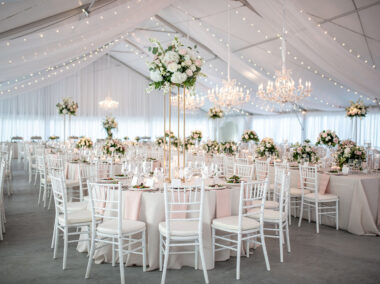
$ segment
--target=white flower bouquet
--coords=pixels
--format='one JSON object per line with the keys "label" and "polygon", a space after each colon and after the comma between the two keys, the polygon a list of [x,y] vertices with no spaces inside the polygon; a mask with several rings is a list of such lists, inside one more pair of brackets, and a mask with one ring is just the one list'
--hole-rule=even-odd
{"label": "white flower bouquet", "polygon": [[76,144],[76,148],[81,149],[91,149],[93,147],[93,143],[91,139],[86,137],[83,137],[79,139]]}
{"label": "white flower bouquet", "polygon": [[103,146],[103,153],[107,155],[119,154],[124,155],[126,149],[124,145],[118,140],[116,139],[107,139],[104,145]]}
{"label": "white flower bouquet", "polygon": [[208,112],[208,116],[212,119],[215,119],[222,118],[224,115],[223,109],[222,111],[221,109],[217,107],[212,107],[214,108],[210,108]]}
{"label": "white flower bouquet", "polygon": [[118,127],[118,123],[116,122],[115,118],[110,116],[106,116],[105,120],[103,122],[103,127],[106,131],[108,138],[111,139],[113,137],[112,130],[117,128]]}
{"label": "white flower bouquet", "polygon": [[335,154],[335,160],[339,167],[341,168],[346,164],[347,164],[351,163],[360,168],[361,168],[361,164],[366,160],[366,153],[364,147],[357,146],[356,143],[350,140],[343,140],[338,146],[337,150]]}
{"label": "white flower bouquet", "polygon": [[339,144],[339,139],[335,132],[330,130],[323,130],[319,135],[317,139],[316,145],[325,145],[329,147],[334,147]]}
{"label": "white flower bouquet", "polygon": [[73,98],[64,98],[63,97],[62,102],[56,104],[57,109],[59,114],[62,115],[76,115],[76,113],[78,109],[78,103],[75,102],[71,99]]}
{"label": "white flower bouquet", "polygon": [[221,149],[224,153],[232,155],[236,154],[237,148],[236,142],[232,141],[228,141],[226,142],[222,142],[221,145]]}
{"label": "white flower bouquet", "polygon": [[196,46],[192,47],[186,47],[181,43],[176,36],[171,43],[165,50],[157,39],[149,39],[155,45],[149,48],[153,55],[154,56],[153,61],[147,63],[150,71],[150,77],[153,82],[149,84],[148,93],[154,89],[159,90],[164,90],[164,92],[168,92],[169,86],[172,85],[189,88],[194,86],[199,75],[200,76],[206,76],[201,72],[201,68],[204,63],[204,59],[199,56]]}
{"label": "white flower bouquet", "polygon": [[346,108],[346,114],[347,116],[352,118],[355,117],[365,117],[367,113],[368,107],[364,105],[364,103],[360,100],[359,100],[356,102],[350,101],[350,106]]}
{"label": "white flower bouquet", "polygon": [[199,130],[195,130],[191,132],[190,138],[191,140],[200,142],[202,139],[202,132]]}
{"label": "white flower bouquet", "polygon": [[216,154],[221,152],[221,148],[218,142],[216,141],[208,140],[204,145],[203,143],[203,148],[206,153],[211,154]]}
{"label": "white flower bouquet", "polygon": [[259,142],[259,138],[256,132],[252,130],[245,130],[241,138],[242,142],[246,143],[250,141],[255,141],[253,142],[257,143]]}
{"label": "white flower bouquet", "polygon": [[156,145],[160,146],[164,145],[165,140],[164,137],[157,137],[155,142],[156,144]]}
{"label": "white flower bouquet", "polygon": [[190,150],[188,149],[195,145],[194,140],[188,137],[188,138],[185,139],[185,149],[188,150]]}
{"label": "white flower bouquet", "polygon": [[59,136],[49,136],[49,138],[48,139],[53,141],[54,140],[58,140],[59,138]]}
{"label": "white flower bouquet", "polygon": [[301,145],[302,144],[297,143],[293,145],[292,150],[293,154],[292,155],[293,161],[300,162],[309,162],[315,164],[319,159],[315,148],[307,142],[305,142],[305,143]]}
{"label": "white flower bouquet", "polygon": [[272,138],[263,138],[260,142],[256,150],[256,152],[257,156],[263,158],[263,157],[278,156],[278,150]]}

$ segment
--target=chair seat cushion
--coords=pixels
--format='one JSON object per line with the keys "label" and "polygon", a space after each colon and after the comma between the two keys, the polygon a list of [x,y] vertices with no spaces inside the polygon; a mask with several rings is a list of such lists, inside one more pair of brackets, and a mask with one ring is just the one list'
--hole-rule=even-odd
{"label": "chair seat cushion", "polygon": [[[212,226],[217,229],[224,230],[236,230],[236,232],[239,228],[238,223],[239,217],[237,216],[227,216],[229,217],[218,218],[213,220],[212,222]],[[251,218],[245,217],[243,215],[242,220],[242,230],[250,230],[254,229],[259,228],[259,222]]]}
{"label": "chair seat cushion", "polygon": [[[290,190],[290,195],[293,196],[302,196],[302,190],[301,188],[291,187]],[[310,190],[305,189],[304,192],[304,194],[306,194],[310,193]]]}
{"label": "chair seat cushion", "polygon": [[[264,208],[269,209],[275,209],[279,207],[279,203],[277,201],[267,200],[266,202],[265,200]],[[261,200],[256,200],[252,201],[252,204],[257,206],[261,205]]]}
{"label": "chair seat cushion", "polygon": [[85,223],[89,223],[92,221],[91,212],[88,210],[76,210],[78,211],[68,212],[67,217],[67,224],[65,224],[64,216],[62,215],[61,214],[58,218],[58,222],[62,225],[76,224]]}
{"label": "chair seat cushion", "polygon": [[[126,234],[127,233],[131,233],[140,231],[145,230],[145,226],[146,226],[144,222],[132,220],[123,220],[122,223],[122,233]],[[113,234],[118,234],[118,220],[108,220],[110,221],[105,221],[98,225],[97,230],[97,231],[101,233],[115,235]]]}
{"label": "chair seat cushion", "polygon": [[[263,215],[264,222],[278,222],[280,219],[281,221],[281,216],[280,211],[268,209],[264,209],[264,217]],[[259,215],[255,215],[251,217],[255,219],[259,219],[260,217]],[[282,214],[282,221],[285,221],[286,217],[285,214]],[[254,209],[251,211],[255,212],[259,212],[259,209]]]}
{"label": "chair seat cushion", "polygon": [[[196,221],[171,221],[170,226],[170,235],[173,236],[197,236],[199,231],[198,229],[199,223]],[[166,222],[161,222],[159,225],[159,230],[162,235],[166,236],[167,234]]]}
{"label": "chair seat cushion", "polygon": [[[321,201],[335,201],[339,199],[337,195],[333,194],[322,194],[318,193],[318,200]],[[306,200],[310,200],[315,201],[316,197],[315,193],[311,193],[304,195],[304,199]]]}
{"label": "chair seat cushion", "polygon": [[67,210],[70,211],[84,210],[87,209],[88,203],[89,202],[84,201],[82,202],[68,202],[67,205]]}

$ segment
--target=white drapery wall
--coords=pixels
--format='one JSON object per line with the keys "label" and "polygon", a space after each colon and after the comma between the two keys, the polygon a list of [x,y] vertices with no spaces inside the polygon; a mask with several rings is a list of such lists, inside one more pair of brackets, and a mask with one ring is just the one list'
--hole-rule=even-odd
{"label": "white drapery wall", "polygon": [[[55,105],[65,97],[71,97],[80,104],[77,116],[71,118],[71,135],[82,136],[88,136],[94,139],[105,137],[105,132],[102,127],[102,121],[107,113],[116,117],[119,126],[115,136],[121,138],[125,136],[132,138],[136,136],[150,136],[154,137],[163,135],[163,99],[161,93],[146,94],[146,89],[149,83],[147,79],[123,65],[111,59],[102,58],[72,75],[54,84],[35,91],[0,101],[0,141],[8,140],[13,136],[18,135],[28,139],[32,136],[37,135],[47,138],[51,135],[57,135],[63,138],[63,117],[58,115]],[[205,133],[209,132],[209,122],[205,113],[198,112],[188,114],[186,118],[187,136],[193,129],[199,129]],[[110,112],[106,112],[99,108],[98,102],[103,100],[107,95],[111,95],[113,99],[119,101],[119,108]],[[173,118],[173,130],[177,135],[177,120]],[[172,108],[172,114],[176,113],[176,109]]]}

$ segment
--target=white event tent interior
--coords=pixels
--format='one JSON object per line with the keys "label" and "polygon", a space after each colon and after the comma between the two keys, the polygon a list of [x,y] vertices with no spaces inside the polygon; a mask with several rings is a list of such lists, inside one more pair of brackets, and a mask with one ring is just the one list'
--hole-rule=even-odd
{"label": "white event tent interior", "polygon": [[[205,78],[201,78],[197,85],[197,94],[207,97],[207,90],[221,84],[227,75],[227,4],[218,0],[163,1],[113,1],[109,0],[87,1],[52,1],[33,0],[3,2],[0,12],[0,115],[1,140],[7,140],[16,135],[26,138],[36,135],[46,138],[52,135],[63,136],[62,129],[63,119],[56,113],[55,104],[64,97],[71,97],[79,103],[79,112],[72,120],[71,134],[89,136],[95,139],[103,137],[105,132],[99,126],[106,113],[100,109],[98,103],[108,95],[120,103],[118,109],[112,112],[119,122],[118,137],[160,136],[162,127],[162,99],[159,91],[147,95],[145,90],[150,80],[146,62],[152,58],[148,50],[149,38],[157,38],[165,45],[176,36],[186,44],[197,45],[206,62],[204,68]],[[335,130],[340,138],[352,138],[362,145],[369,141],[375,148],[380,146],[380,99],[379,85],[380,47],[379,20],[380,6],[378,1],[364,0],[357,1],[341,0],[332,1],[292,0],[287,3],[287,65],[292,71],[293,79],[309,80],[312,84],[312,94],[295,106],[284,106],[259,99],[256,92],[260,83],[266,84],[281,67],[280,37],[282,26],[282,1],[231,1],[231,75],[244,90],[249,90],[251,98],[246,104],[233,108],[219,124],[219,139],[224,140],[238,140],[245,129],[253,129],[261,137],[273,137],[276,142],[296,142],[307,138],[314,142],[321,129]],[[207,111],[212,106],[206,98],[205,106],[189,115],[187,130],[201,129],[209,139],[213,137],[213,123],[208,119]],[[353,134],[352,120],[345,116],[345,107],[360,98],[369,108],[367,117],[358,121],[357,134]],[[81,10],[91,6],[87,17]]]}

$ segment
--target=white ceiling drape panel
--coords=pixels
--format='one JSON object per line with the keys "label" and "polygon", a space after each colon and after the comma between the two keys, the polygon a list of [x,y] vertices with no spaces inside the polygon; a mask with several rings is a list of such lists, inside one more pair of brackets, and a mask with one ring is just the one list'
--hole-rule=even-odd
{"label": "white ceiling drape panel", "polygon": [[[25,85],[30,91],[33,86],[40,88],[72,73],[92,62],[101,56],[109,48],[122,39],[124,34],[155,13],[170,4],[174,0],[148,0],[140,1],[135,0],[131,1],[118,1],[119,5],[113,5],[90,14],[90,16],[74,23],[64,23],[60,25],[55,25],[51,28],[13,39],[7,39],[0,41],[0,76],[1,88],[5,95],[13,95],[25,92]],[[59,65],[55,70],[48,71],[46,69]],[[39,72],[45,74],[43,81]],[[87,55],[85,61],[83,55]],[[10,92],[7,90],[12,87]]]}

